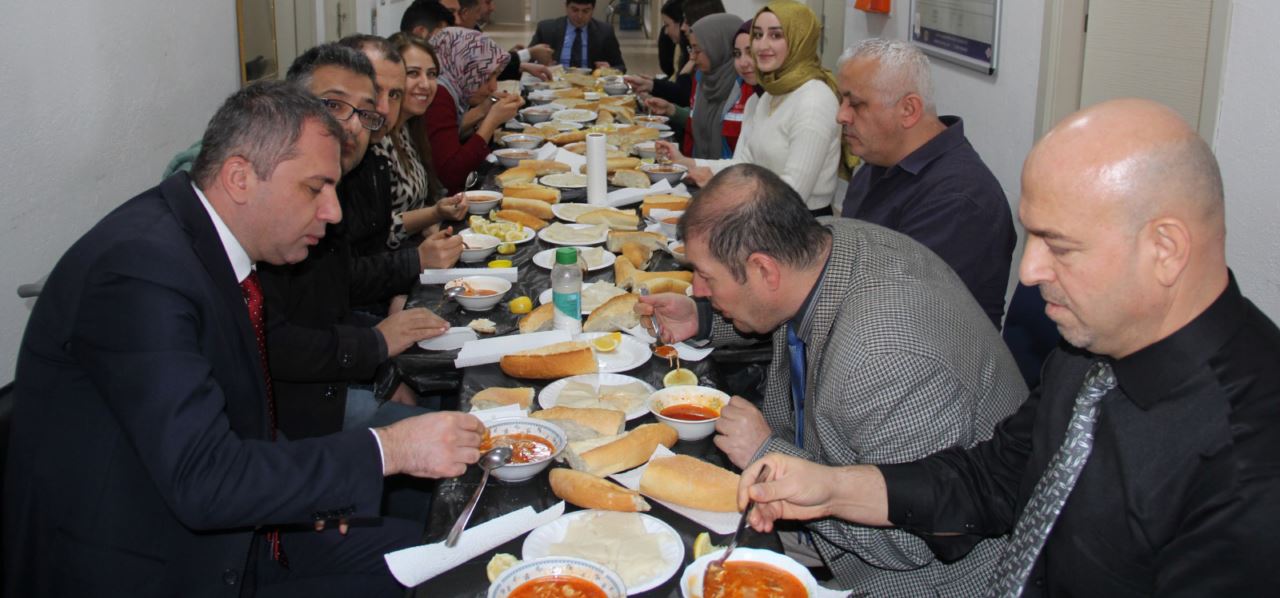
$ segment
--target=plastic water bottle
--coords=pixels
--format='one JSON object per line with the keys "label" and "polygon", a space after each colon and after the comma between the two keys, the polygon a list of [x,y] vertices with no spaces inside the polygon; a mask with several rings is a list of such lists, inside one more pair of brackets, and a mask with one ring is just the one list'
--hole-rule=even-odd
{"label": "plastic water bottle", "polygon": [[556,250],[555,263],[551,272],[551,281],[554,309],[553,326],[554,330],[564,330],[574,335],[580,334],[582,330],[581,319],[582,271],[579,265],[577,248],[572,247],[561,247]]}

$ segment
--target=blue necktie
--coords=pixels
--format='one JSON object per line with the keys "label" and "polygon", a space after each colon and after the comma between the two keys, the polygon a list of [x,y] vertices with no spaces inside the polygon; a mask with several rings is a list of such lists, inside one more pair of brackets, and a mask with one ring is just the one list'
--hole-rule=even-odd
{"label": "blue necktie", "polygon": [[790,379],[795,419],[795,443],[797,447],[803,448],[805,385],[806,368],[805,345],[797,336],[792,325],[788,323],[787,330],[787,339],[790,361]]}
{"label": "blue necktie", "polygon": [[574,37],[571,46],[570,67],[583,67],[583,48],[582,37],[583,31],[580,27],[575,29]]}

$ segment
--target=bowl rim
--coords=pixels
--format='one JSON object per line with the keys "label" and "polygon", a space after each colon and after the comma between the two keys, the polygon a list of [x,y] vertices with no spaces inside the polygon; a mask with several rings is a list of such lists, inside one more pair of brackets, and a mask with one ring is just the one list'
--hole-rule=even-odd
{"label": "bowl rim", "polygon": [[649,410],[655,417],[664,421],[682,424],[689,424],[694,425],[708,423],[713,423],[719,420],[721,416],[704,420],[693,421],[676,419],[661,415],[655,407],[658,402],[664,398],[662,394],[667,391],[672,391],[666,394],[675,394],[673,391],[687,388],[695,388],[712,391],[717,398],[722,398],[722,402],[721,409],[732,401],[732,396],[725,392],[711,387],[701,386],[692,386],[682,385],[661,388],[650,394],[647,400]]}
{"label": "bowl rim", "polygon": [[[534,139],[544,142],[545,138],[539,135],[527,133],[511,133],[500,137],[504,142],[511,138],[518,137],[526,138],[531,140]],[[508,149],[522,149],[520,148],[505,148]],[[520,139],[516,141],[521,141],[525,139]]]}
{"label": "bowl rim", "polygon": [[652,172],[654,168],[663,167],[668,167],[676,169],[677,172],[687,172],[688,168],[683,165],[674,163],[666,164],[655,164],[641,164],[640,169],[646,173],[655,174],[675,174],[675,172]]}
{"label": "bowl rim", "polygon": [[478,251],[491,249],[496,247],[504,241],[495,236],[472,232],[468,229],[459,233],[459,235],[466,237],[478,238],[487,244],[491,239],[493,244],[482,247],[466,247],[464,238],[464,246],[463,251]]}
{"label": "bowl rim", "polygon": [[[488,598],[506,598],[496,593],[503,584],[509,582],[509,578],[516,576],[520,572],[542,566],[549,567],[557,563],[570,563],[592,569],[596,569],[604,573],[604,577],[614,586],[612,590],[619,596],[627,596],[627,591],[625,583],[617,572],[596,562],[575,557],[559,556],[546,556],[540,558],[521,562],[507,569],[494,580],[489,589]],[[607,596],[611,595],[610,588],[601,588]],[[547,573],[533,578],[548,576],[553,573]]]}
{"label": "bowl rim", "polygon": [[[461,277],[446,282],[444,288],[450,288],[449,283],[459,280],[466,281],[478,281],[482,283],[488,283],[495,282],[501,285],[506,285],[506,290],[500,291],[499,295],[508,292],[513,286],[511,282],[499,277],[483,275],[473,275]],[[490,297],[463,297],[459,296],[459,299],[487,299]]]}
{"label": "bowl rim", "polygon": [[[813,596],[820,586],[811,573],[793,558],[782,553],[771,550],[747,547],[737,547],[730,556],[729,561],[745,561],[758,562],[775,566],[795,576],[805,588],[809,596]],[[712,560],[721,556],[724,552],[723,548],[696,558],[683,568],[680,576],[679,583],[682,598],[686,598],[690,595],[687,588],[688,583],[694,574],[705,574],[706,565]],[[754,557],[766,553],[772,556],[765,558],[742,558],[743,556]],[[790,561],[786,567],[779,563],[783,561]]]}

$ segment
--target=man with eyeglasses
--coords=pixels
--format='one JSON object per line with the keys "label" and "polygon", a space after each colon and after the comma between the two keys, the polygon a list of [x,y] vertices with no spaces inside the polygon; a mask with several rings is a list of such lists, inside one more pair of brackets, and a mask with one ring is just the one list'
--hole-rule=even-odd
{"label": "man with eyeglasses", "polygon": [[[321,436],[376,421],[387,423],[425,412],[409,398],[402,403],[377,401],[372,385],[376,373],[393,357],[418,341],[441,334],[449,325],[424,308],[400,310],[381,319],[352,309],[360,305],[384,305],[413,286],[420,268],[416,249],[356,257],[352,245],[362,230],[372,228],[380,210],[389,218],[388,184],[384,165],[375,162],[370,140],[388,127],[398,109],[398,89],[404,89],[403,65],[397,78],[392,67],[380,69],[352,44],[334,43],[314,47],[296,59],[286,76],[318,96],[346,133],[342,146],[343,181],[336,186],[344,217],[300,264],[261,267],[267,310],[267,349],[275,386],[280,429],[293,440]],[[374,83],[381,73],[384,85]]]}

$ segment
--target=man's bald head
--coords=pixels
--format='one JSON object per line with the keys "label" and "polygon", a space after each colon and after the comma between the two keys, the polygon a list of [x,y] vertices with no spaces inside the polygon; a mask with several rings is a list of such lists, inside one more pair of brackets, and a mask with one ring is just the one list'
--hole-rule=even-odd
{"label": "man's bald head", "polygon": [[1074,177],[1085,188],[1089,188],[1091,198],[1117,202],[1129,213],[1135,230],[1155,218],[1166,215],[1175,215],[1201,227],[1217,231],[1220,239],[1224,233],[1224,198],[1223,185],[1217,161],[1207,143],[1173,110],[1156,102],[1139,99],[1122,99],[1102,103],[1073,114],[1051,130],[1032,151],[1027,160],[1024,175],[1060,179]]}
{"label": "man's bald head", "polygon": [[1047,303],[1046,312],[1071,344],[1119,359],[1172,334],[1208,307],[1227,284],[1222,180],[1216,162],[1208,146],[1176,112],[1148,100],[1122,99],[1097,104],[1065,119],[1036,145],[1025,163],[1019,215],[1028,236],[1019,274],[1024,284],[1038,286]]}

